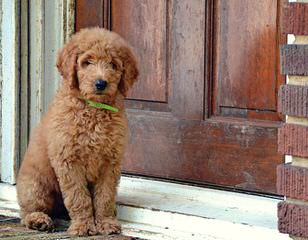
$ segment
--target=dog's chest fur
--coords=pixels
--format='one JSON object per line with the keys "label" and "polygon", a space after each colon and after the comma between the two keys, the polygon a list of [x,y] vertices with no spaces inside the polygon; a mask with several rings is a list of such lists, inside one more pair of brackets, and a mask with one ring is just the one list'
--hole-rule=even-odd
{"label": "dog's chest fur", "polygon": [[77,164],[86,168],[87,176],[91,182],[100,175],[100,171],[103,171],[103,168],[109,165],[120,164],[121,158],[123,157],[124,147],[126,140],[126,135],[127,127],[126,118],[124,113],[113,113],[107,110],[97,109],[88,106],[82,109],[78,108],[69,108],[64,112],[57,112],[54,117],[59,119],[53,122],[61,123],[61,124],[50,126],[52,131],[56,132],[57,139],[52,141],[53,145],[51,151],[51,155],[55,154],[55,159],[60,159],[68,164]]}

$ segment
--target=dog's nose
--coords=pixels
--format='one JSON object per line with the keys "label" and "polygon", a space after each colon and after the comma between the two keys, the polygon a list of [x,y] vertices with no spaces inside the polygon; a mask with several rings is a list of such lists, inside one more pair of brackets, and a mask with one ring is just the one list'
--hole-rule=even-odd
{"label": "dog's nose", "polygon": [[101,79],[97,79],[99,80],[96,80],[95,85],[96,89],[99,90],[104,90],[107,86],[107,81]]}

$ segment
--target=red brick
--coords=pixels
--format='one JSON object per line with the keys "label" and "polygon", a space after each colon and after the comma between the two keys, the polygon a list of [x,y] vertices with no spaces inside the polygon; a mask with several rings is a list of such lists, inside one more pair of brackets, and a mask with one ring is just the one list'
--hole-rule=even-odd
{"label": "red brick", "polygon": [[278,227],[279,231],[283,233],[287,233],[294,236],[301,237],[308,237],[308,207],[303,205],[298,205],[285,202],[280,202],[278,205]]}
{"label": "red brick", "polygon": [[278,111],[283,114],[293,116],[304,117],[308,117],[308,86],[286,85],[282,85],[280,88],[278,96]]}
{"label": "red brick", "polygon": [[283,154],[296,156],[303,157],[308,157],[308,127],[300,125],[294,124],[284,124],[278,131],[278,151]]}
{"label": "red brick", "polygon": [[280,49],[280,60],[281,70],[282,74],[295,75],[308,75],[308,45],[302,45],[291,44],[287,45],[282,45]]}
{"label": "red brick", "polygon": [[285,3],[283,7],[281,23],[283,33],[289,33],[297,35],[308,35],[308,4],[304,3],[296,3],[292,2],[294,3]]}
{"label": "red brick", "polygon": [[308,168],[299,167],[290,165],[291,164],[282,164],[277,167],[277,193],[291,198],[303,200],[308,200]]}

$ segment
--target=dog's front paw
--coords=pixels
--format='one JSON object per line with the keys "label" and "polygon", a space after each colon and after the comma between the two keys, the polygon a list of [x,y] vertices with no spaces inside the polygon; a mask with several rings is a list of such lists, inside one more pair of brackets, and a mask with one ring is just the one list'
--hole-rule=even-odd
{"label": "dog's front paw", "polygon": [[73,220],[71,224],[67,231],[70,235],[81,236],[96,235],[97,233],[96,227],[94,223],[94,220],[90,219],[91,220]]}
{"label": "dog's front paw", "polygon": [[28,228],[37,230],[42,231],[51,231],[54,227],[54,225],[51,218],[46,214],[42,212],[34,212],[32,213],[27,215],[23,221],[22,219],[22,224],[26,225]]}
{"label": "dog's front paw", "polygon": [[121,226],[119,222],[118,222],[116,218],[111,217],[107,217],[101,220],[97,220],[96,222],[96,226],[98,233],[105,235],[113,234],[117,234],[121,232]]}

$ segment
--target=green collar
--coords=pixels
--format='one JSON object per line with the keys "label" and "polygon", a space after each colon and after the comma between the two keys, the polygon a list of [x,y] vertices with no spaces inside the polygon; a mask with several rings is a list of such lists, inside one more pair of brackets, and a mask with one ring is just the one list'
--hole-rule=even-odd
{"label": "green collar", "polygon": [[79,98],[83,100],[88,104],[86,105],[88,105],[95,108],[100,109],[104,109],[109,110],[113,112],[117,112],[119,111],[118,108],[116,108],[106,104],[93,101],[80,97]]}

